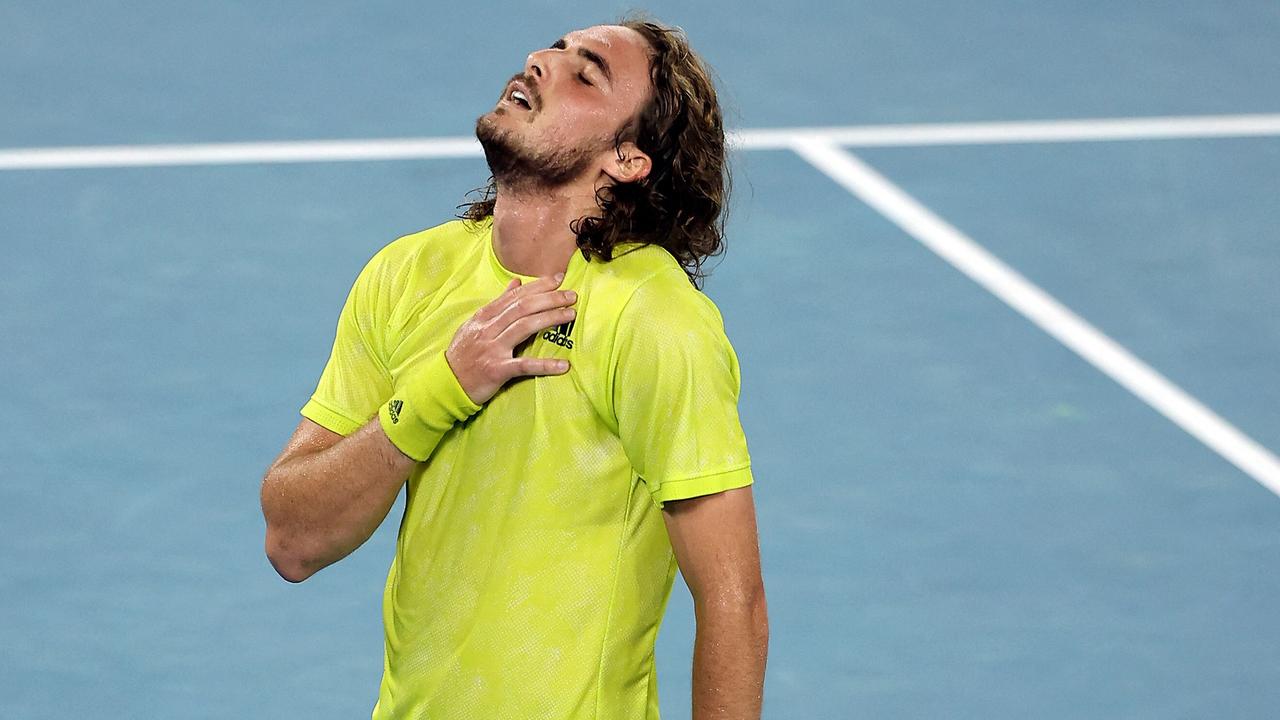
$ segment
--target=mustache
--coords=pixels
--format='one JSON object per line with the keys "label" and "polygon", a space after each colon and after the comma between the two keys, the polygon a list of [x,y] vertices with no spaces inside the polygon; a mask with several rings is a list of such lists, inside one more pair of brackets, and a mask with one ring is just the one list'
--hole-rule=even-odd
{"label": "mustache", "polygon": [[518,72],[510,78],[505,86],[509,86],[512,82],[519,81],[528,89],[531,96],[530,99],[534,108],[540,108],[542,103],[541,100],[540,88],[536,85],[532,78],[523,72]]}

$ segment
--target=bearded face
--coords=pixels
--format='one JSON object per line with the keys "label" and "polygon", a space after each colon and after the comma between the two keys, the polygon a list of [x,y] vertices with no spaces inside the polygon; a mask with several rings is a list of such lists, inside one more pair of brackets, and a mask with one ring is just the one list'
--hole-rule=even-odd
{"label": "bearded face", "polygon": [[560,187],[586,177],[597,177],[616,153],[615,138],[620,128],[636,114],[649,92],[649,46],[643,36],[627,27],[599,26],[569,33],[548,48],[529,54],[523,71],[511,78],[494,108],[476,121],[476,132],[499,191]]}
{"label": "bearded face", "polygon": [[511,127],[496,115],[506,109],[500,108],[479,118],[476,125],[476,135],[483,148],[488,166],[499,188],[523,192],[531,189],[560,187],[577,179],[587,173],[600,153],[609,150],[613,145],[611,137],[579,140],[577,145],[570,140],[537,136],[526,128]]}

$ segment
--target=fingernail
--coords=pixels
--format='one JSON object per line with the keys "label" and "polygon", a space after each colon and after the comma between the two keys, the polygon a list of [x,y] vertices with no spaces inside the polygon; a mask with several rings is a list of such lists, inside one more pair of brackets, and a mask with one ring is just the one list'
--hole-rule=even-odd
{"label": "fingernail", "polygon": [[559,360],[557,364],[558,369],[563,370],[568,369],[569,365],[568,361],[564,360]]}
{"label": "fingernail", "polygon": [[555,280],[558,282],[562,281],[564,277],[564,273],[557,273],[555,276]]}

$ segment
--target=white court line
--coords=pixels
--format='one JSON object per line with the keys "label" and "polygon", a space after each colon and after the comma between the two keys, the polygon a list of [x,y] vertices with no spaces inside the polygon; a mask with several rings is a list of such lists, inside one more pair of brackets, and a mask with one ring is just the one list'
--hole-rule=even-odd
{"label": "white court line", "polygon": [[189,165],[216,165],[262,163],[293,163],[482,157],[481,148],[474,138],[456,137],[457,138],[379,139],[328,141],[297,141],[156,145],[60,147],[0,150],[0,170],[67,169],[117,167],[143,167]]}
{"label": "white court line", "polygon": [[1280,459],[1191,396],[969,238],[849,152],[827,142],[806,139],[795,142],[794,150],[817,168],[1022,315],[1275,494],[1280,495]]}
{"label": "white court line", "polygon": [[[833,127],[744,130],[730,133],[730,143],[742,150],[792,149],[1054,337],[1272,491],[1280,496],[1280,460],[910,197],[878,173],[837,146],[899,146],[1273,136],[1280,135],[1280,114],[1240,115]],[[466,137],[42,148],[0,150],[0,170],[393,160],[474,157],[483,155],[474,139]]]}
{"label": "white court line", "polygon": [[1197,116],[968,123],[796,128],[742,131],[737,136],[745,149],[790,149],[796,140],[818,141],[836,145],[867,147],[1077,142],[1275,136],[1280,135],[1280,114]]}
{"label": "white court line", "polygon": [[[767,150],[790,149],[797,140],[817,141],[830,144],[864,147],[1067,142],[1273,136],[1280,135],[1280,114],[1235,115],[933,124],[916,124],[766,129],[730,131],[729,143],[740,150]],[[483,156],[478,143],[471,137],[262,142],[26,148],[0,149],[0,170],[74,169],[83,168],[402,160],[471,157]]]}

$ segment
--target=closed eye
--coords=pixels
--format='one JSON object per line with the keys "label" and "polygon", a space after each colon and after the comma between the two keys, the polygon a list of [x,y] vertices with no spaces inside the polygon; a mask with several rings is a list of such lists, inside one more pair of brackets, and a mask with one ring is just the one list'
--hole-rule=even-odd
{"label": "closed eye", "polygon": [[[598,55],[590,51],[583,49],[579,49],[579,54],[583,57],[596,64],[597,67],[603,68],[602,61]],[[562,37],[550,45],[550,49],[563,50],[567,49],[567,41]],[[594,83],[589,80],[584,72],[578,72],[578,79],[584,84],[588,86],[594,86]],[[607,71],[605,71],[606,79],[609,79]]]}

